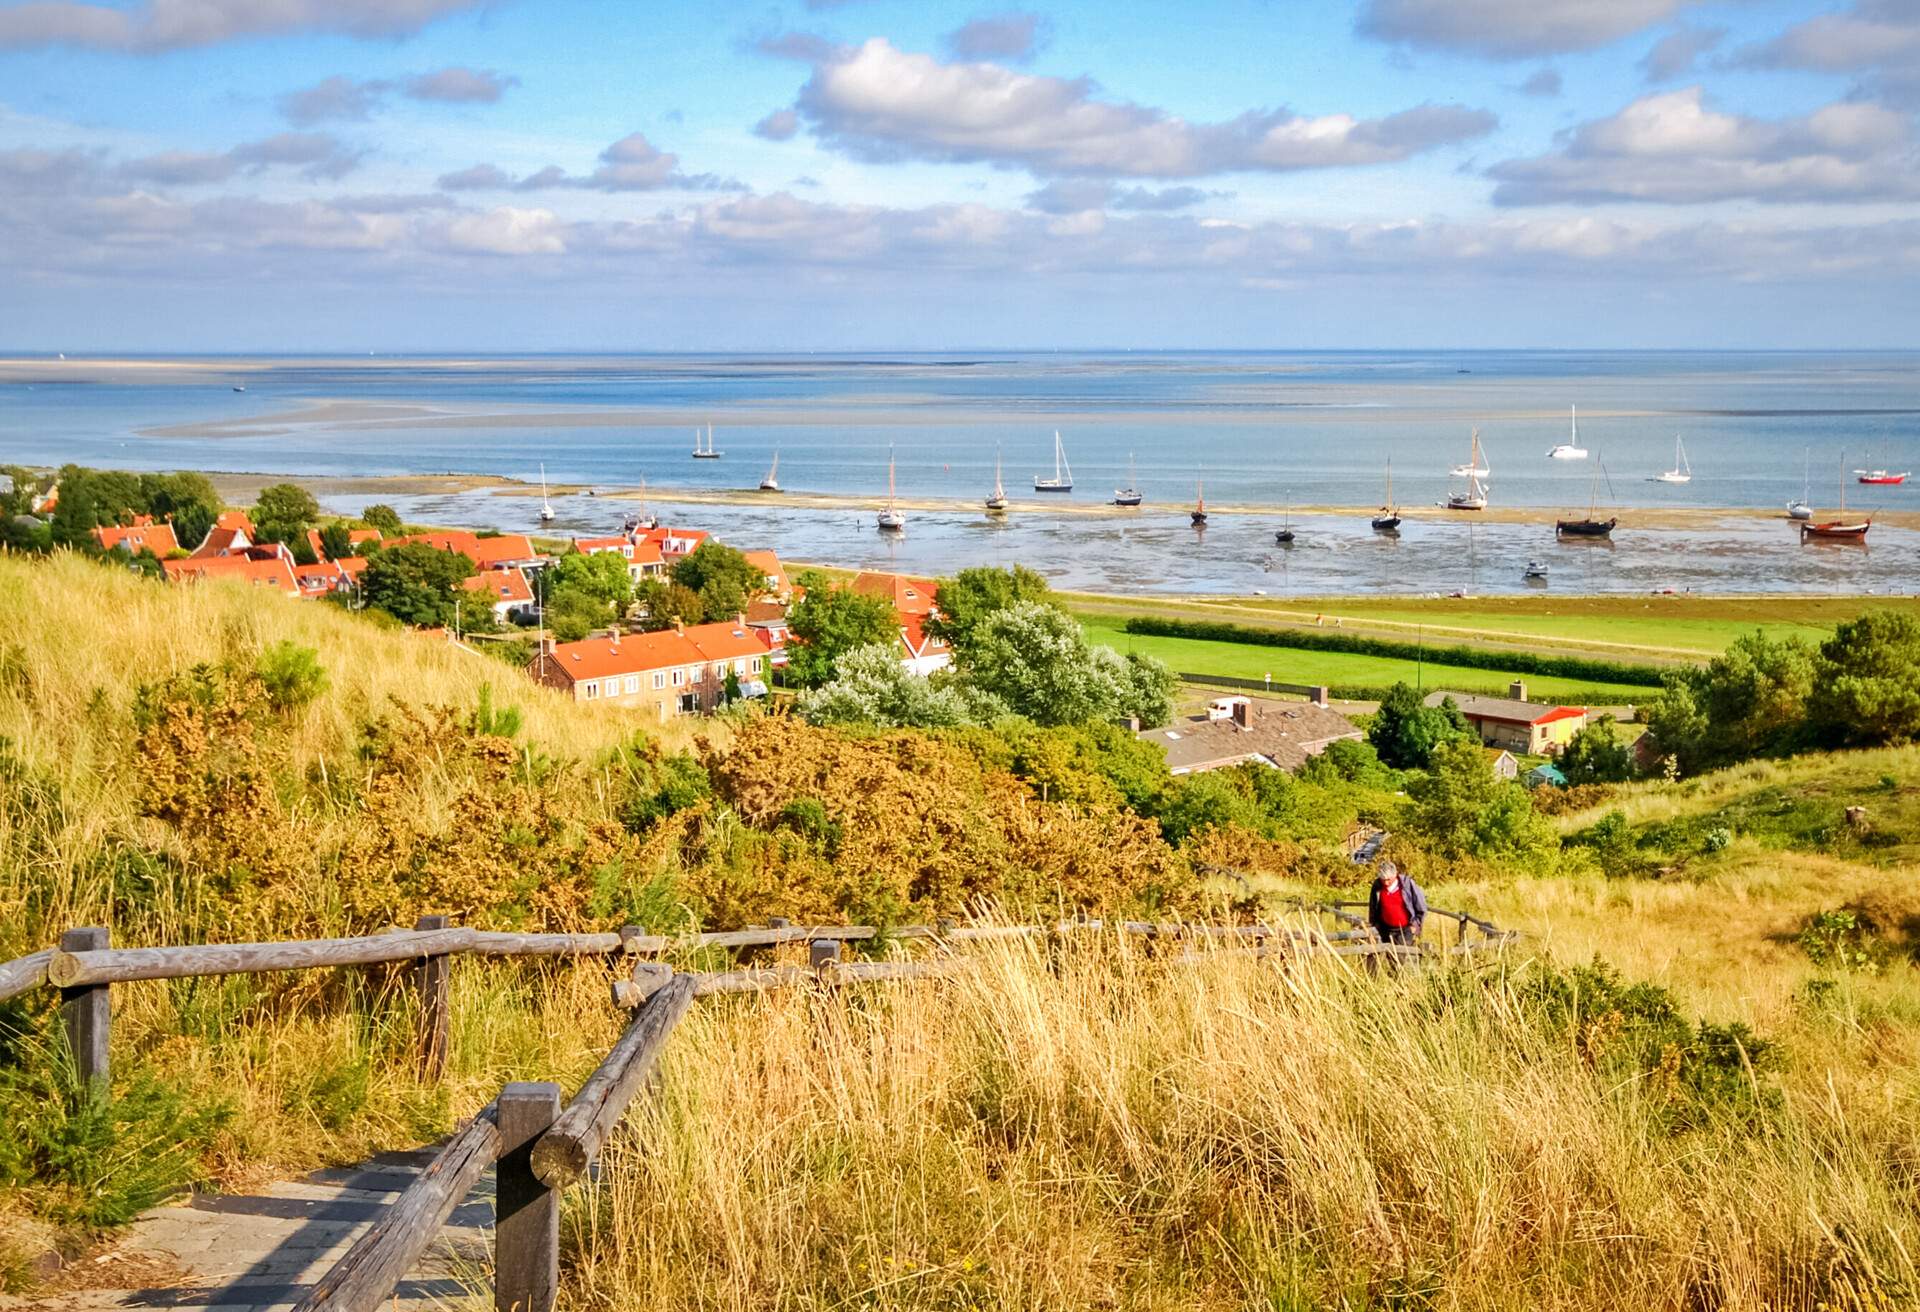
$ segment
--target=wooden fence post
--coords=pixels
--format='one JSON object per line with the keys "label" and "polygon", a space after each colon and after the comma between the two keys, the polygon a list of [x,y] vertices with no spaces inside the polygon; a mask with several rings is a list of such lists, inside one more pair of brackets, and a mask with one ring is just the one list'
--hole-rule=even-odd
{"label": "wooden fence post", "polygon": [[496,1177],[495,1270],[495,1306],[498,1312],[552,1312],[557,1290],[560,1193],[539,1181],[531,1166],[531,1149],[559,1115],[561,1090],[555,1083],[513,1082],[504,1086],[497,1103],[501,1148]]}
{"label": "wooden fence post", "polygon": [[[414,969],[419,1003],[419,1054],[421,1079],[436,1080],[444,1070],[449,1044],[450,1016],[449,990],[450,957],[444,953],[422,957]],[[445,930],[450,924],[446,915],[424,915],[417,920],[416,930]]]}
{"label": "wooden fence post", "polygon": [[[63,1019],[77,1077],[83,1088],[99,1085],[103,1090],[109,1082],[109,1039],[111,1020],[110,985],[98,984],[61,989]],[[62,934],[59,947],[64,951],[75,952],[105,949],[110,946],[110,931],[103,927],[71,928]]]}
{"label": "wooden fence post", "polygon": [[809,942],[809,966],[816,974],[821,983],[831,983],[834,972],[841,962],[842,946],[840,940],[817,939]]}

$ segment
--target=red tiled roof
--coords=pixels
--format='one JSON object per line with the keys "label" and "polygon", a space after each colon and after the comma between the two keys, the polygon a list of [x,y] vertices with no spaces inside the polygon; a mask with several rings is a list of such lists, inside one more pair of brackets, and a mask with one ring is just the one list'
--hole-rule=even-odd
{"label": "red tiled roof", "polygon": [[[575,681],[702,664],[705,658],[689,639],[671,629],[653,633],[624,635],[618,639],[597,637],[571,643],[558,644],[545,658],[549,668],[562,671]],[[542,658],[536,654],[529,663],[529,670],[538,669]]]}
{"label": "red tiled roof", "polygon": [[225,510],[217,515],[214,528],[242,531],[250,540],[257,536],[255,527],[249,516],[242,510]]}
{"label": "red tiled roof", "polygon": [[1568,719],[1583,717],[1587,714],[1586,709],[1580,707],[1560,706],[1547,711],[1530,722],[1535,726],[1548,724]]}
{"label": "red tiled roof", "polygon": [[352,577],[336,562],[322,562],[311,565],[297,565],[293,567],[295,577],[303,592],[321,592],[334,591],[352,584]]}
{"label": "red tiled roof", "polygon": [[935,609],[934,597],[937,584],[931,580],[900,575],[874,572],[862,572],[856,576],[851,585],[855,592],[883,597],[889,600],[895,610],[903,614],[925,615]]}
{"label": "red tiled roof", "polygon": [[136,522],[130,526],[105,526],[94,528],[93,533],[102,548],[109,550],[119,547],[132,554],[144,549],[152,551],[156,556],[164,557],[180,548],[171,523],[154,524],[149,516],[140,516],[145,523]]}
{"label": "red tiled roof", "polygon": [[257,560],[242,556],[198,557],[163,561],[162,565],[170,581],[184,581],[236,579],[260,585],[275,587],[287,595],[300,596],[301,590],[291,565],[285,558],[279,557]]}
{"label": "red tiled roof", "polygon": [[464,531],[419,534],[394,539],[384,545],[392,546],[422,544],[438,549],[467,555],[482,570],[499,568],[540,558],[526,535],[509,534],[487,537]]}
{"label": "red tiled roof", "polygon": [[221,557],[236,551],[243,551],[252,541],[251,535],[238,526],[216,524],[192,553],[193,557],[201,559]]}
{"label": "red tiled roof", "polygon": [[919,657],[947,650],[947,643],[942,639],[926,634],[924,630],[924,615],[902,613],[898,617],[903,640],[911,656]]}
{"label": "red tiled roof", "polygon": [[762,655],[766,649],[760,638],[746,625],[730,621],[723,621],[690,626],[685,629],[685,637],[703,657],[710,661],[732,660],[740,657]]}
{"label": "red tiled roof", "polygon": [[[357,546],[369,542],[376,542],[382,540],[379,530],[372,528],[348,529],[349,545]],[[310,547],[317,558],[325,559],[325,551],[322,542],[322,534],[320,529],[309,529],[306,536]]]}
{"label": "red tiled roof", "polygon": [[586,554],[611,551],[626,555],[631,553],[633,543],[626,537],[616,535],[596,538],[573,538],[570,544],[577,550]]}
{"label": "red tiled roof", "polygon": [[534,594],[524,572],[518,569],[482,571],[463,580],[462,586],[468,590],[487,593],[496,603],[505,602],[511,604],[533,602]]}
{"label": "red tiled roof", "polygon": [[790,583],[776,553],[771,550],[753,550],[742,553],[747,562],[768,578],[768,590],[776,594],[783,594],[789,591]]}

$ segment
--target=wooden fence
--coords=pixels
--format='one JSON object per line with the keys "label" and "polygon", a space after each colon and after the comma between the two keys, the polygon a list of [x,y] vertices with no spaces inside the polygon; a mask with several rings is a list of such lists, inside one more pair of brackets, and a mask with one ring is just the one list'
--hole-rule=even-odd
{"label": "wooden fence", "polygon": [[[933,977],[968,969],[972,961],[952,949],[963,943],[1024,938],[1054,942],[1108,928],[1097,920],[1073,920],[1050,925],[804,926],[777,921],[767,927],[672,937],[627,928],[612,933],[502,933],[451,926],[443,916],[427,916],[414,929],[360,937],[270,943],[114,948],[104,927],[74,928],[62,935],[59,946],[0,965],[0,1002],[44,984],[59,988],[65,1032],[82,1082],[108,1080],[112,985],[129,982],[407,962],[417,996],[420,1070],[424,1079],[440,1075],[447,1053],[451,956],[633,958],[631,977],[613,983],[613,1001],[631,1014],[621,1037],[565,1106],[557,1083],[514,1082],[452,1134],[428,1166],[296,1305],[296,1312],[369,1312],[386,1302],[487,1168],[495,1167],[494,1289],[497,1312],[551,1312],[558,1289],[560,1192],[583,1177],[655,1065],[673,1029],[699,996],[803,986],[843,987],[884,980]],[[1362,916],[1366,903],[1298,903],[1299,912],[1329,915],[1348,928],[1324,933],[1301,925],[1118,922],[1112,931],[1163,942],[1170,962],[1195,963],[1230,954],[1254,957],[1322,955],[1413,961],[1434,956],[1461,957],[1500,947],[1517,935],[1465,913],[1431,909],[1429,919],[1456,922],[1454,939],[1425,949],[1381,943]],[[678,971],[658,957],[700,949],[748,950],[804,943],[809,965],[746,966],[720,971]],[[937,954],[920,959],[845,960],[844,945],[875,939],[930,942]]]}

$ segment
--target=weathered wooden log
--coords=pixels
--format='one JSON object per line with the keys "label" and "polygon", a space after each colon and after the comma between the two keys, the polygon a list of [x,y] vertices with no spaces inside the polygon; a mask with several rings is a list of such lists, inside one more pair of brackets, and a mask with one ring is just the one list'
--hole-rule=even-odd
{"label": "weathered wooden log", "polygon": [[652,1068],[673,1029],[691,1004],[695,987],[691,978],[678,976],[647,1000],[637,1011],[624,1034],[532,1151],[532,1168],[540,1180],[551,1188],[561,1188],[583,1175],[613,1126],[617,1123]]}
{"label": "weathered wooden log", "polygon": [[438,1235],[450,1214],[499,1155],[501,1142],[495,1105],[490,1105],[453,1136],[420,1175],[380,1215],[349,1251],[313,1284],[294,1312],[369,1312],[390,1300],[396,1285]]}
{"label": "weathered wooden log", "polygon": [[631,980],[615,981],[612,987],[612,996],[614,1004],[626,1010],[637,1008],[673,978],[676,972],[664,963],[642,961],[635,964]]}
{"label": "weathered wooden log", "polygon": [[875,938],[880,931],[871,926],[828,926],[822,927],[788,926],[783,928],[768,928],[704,933],[673,941],[673,946],[716,947],[729,948],[778,945],[783,943],[820,940],[851,941]]}
{"label": "weathered wooden log", "polygon": [[949,956],[923,961],[836,962],[819,976],[823,982],[836,986],[875,981],[934,977],[953,974],[972,967],[974,963],[966,958]]}
{"label": "weathered wooden log", "polygon": [[618,933],[525,933],[494,931],[473,931],[473,944],[466,950],[481,956],[577,956],[610,955],[643,950],[647,936],[639,936],[634,947],[627,947],[629,940]]}
{"label": "weathered wooden log", "polygon": [[497,1100],[497,1122],[501,1139],[496,1175],[494,1288],[496,1312],[551,1312],[557,1294],[559,1243],[559,1194],[543,1185],[533,1173],[530,1162],[531,1148],[552,1124],[560,1109],[560,1089],[555,1083],[507,1083]]}
{"label": "weathered wooden log", "polygon": [[48,965],[48,980],[61,987],[187,977],[374,964],[465,951],[475,931],[460,927],[424,932],[401,931],[367,937],[300,941],[72,951],[57,951]]}
{"label": "weathered wooden log", "polygon": [[[420,1075],[423,1080],[436,1080],[444,1070],[450,1041],[451,1016],[450,1007],[450,960],[444,953],[423,955],[414,966],[415,985],[419,1003],[418,1048]],[[442,931],[450,927],[446,915],[424,915],[417,920],[415,928],[418,932]]]}
{"label": "weathered wooden log", "polygon": [[[111,1022],[110,988],[104,983],[65,986],[61,992],[65,1030],[77,1077],[82,1087],[93,1085],[104,1087],[109,1083],[109,1041]],[[54,962],[65,952],[106,950],[110,942],[109,930],[102,927],[71,928],[63,933]]]}
{"label": "weathered wooden log", "polygon": [[694,996],[763,991],[808,983],[815,978],[814,972],[795,966],[777,966],[724,972],[698,973],[687,976],[694,981]]}
{"label": "weathered wooden log", "polygon": [[0,1002],[47,983],[48,966],[54,954],[54,949],[44,949],[0,965]]}

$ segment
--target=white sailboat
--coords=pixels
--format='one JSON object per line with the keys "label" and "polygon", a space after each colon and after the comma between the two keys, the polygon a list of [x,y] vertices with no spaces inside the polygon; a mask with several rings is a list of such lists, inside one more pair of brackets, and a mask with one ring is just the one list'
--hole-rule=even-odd
{"label": "white sailboat", "polygon": [[779,459],[779,451],[777,447],[770,470],[759,484],[759,490],[766,492],[781,492],[782,490],[777,478]]}
{"label": "white sailboat", "polygon": [[1000,448],[996,445],[996,467],[994,488],[992,494],[984,501],[984,508],[990,513],[999,514],[1006,512],[1008,501],[1003,488],[1001,453]]}
{"label": "white sailboat", "polygon": [[1033,480],[1035,491],[1046,492],[1070,493],[1073,487],[1073,480],[1070,467],[1065,458],[1062,440],[1057,429],[1054,434],[1054,454],[1055,466],[1053,475],[1050,479],[1042,475],[1036,475]]}
{"label": "white sailboat", "polygon": [[1790,520],[1803,522],[1811,520],[1813,512],[1810,500],[1810,448],[1803,449],[1803,493],[1799,499],[1787,503],[1786,510]]}
{"label": "white sailboat", "polygon": [[695,432],[695,446],[692,452],[693,459],[719,459],[722,454],[715,449],[713,443],[713,432],[712,425],[708,424],[705,429],[704,440],[704,447],[702,443],[702,429],[696,428]]}
{"label": "white sailboat", "polygon": [[542,496],[542,506],[538,516],[541,523],[551,523],[555,518],[555,513],[548,498],[548,492],[543,462],[540,469]]}
{"label": "white sailboat", "polygon": [[1681,436],[1676,434],[1676,454],[1674,468],[1654,476],[1648,481],[1654,481],[1671,484],[1684,484],[1690,482],[1692,476]]}
{"label": "white sailboat", "polygon": [[1137,486],[1133,454],[1129,452],[1129,478],[1127,486],[1115,491],[1113,504],[1122,507],[1136,507],[1142,504],[1143,496]]}
{"label": "white sailboat", "polygon": [[906,519],[897,509],[895,494],[895,465],[892,445],[889,449],[888,480],[888,498],[886,507],[877,515],[877,525],[882,532],[899,532],[904,530]]}
{"label": "white sailboat", "polygon": [[1479,441],[1479,429],[1472,429],[1470,457],[1466,464],[1454,467],[1451,475],[1464,477],[1468,480],[1465,489],[1459,492],[1450,491],[1444,505],[1449,510],[1483,511],[1488,503],[1487,487],[1482,480],[1490,473]]}
{"label": "white sailboat", "polygon": [[640,478],[637,509],[625,518],[623,524],[623,532],[629,536],[655,529],[659,526],[659,518],[648,511],[646,504],[646,481],[644,475]]}
{"label": "white sailboat", "polygon": [[1568,441],[1557,444],[1547,452],[1548,459],[1583,460],[1588,458],[1589,453],[1587,449],[1579,445],[1577,426],[1577,405],[1570,408],[1570,436]]}

